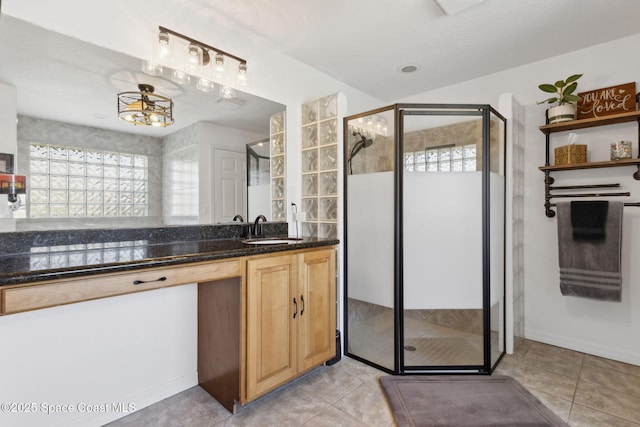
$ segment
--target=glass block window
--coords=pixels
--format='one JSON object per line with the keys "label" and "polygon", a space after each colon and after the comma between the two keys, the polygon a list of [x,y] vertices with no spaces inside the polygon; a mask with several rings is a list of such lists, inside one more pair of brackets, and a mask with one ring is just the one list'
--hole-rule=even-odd
{"label": "glass block window", "polygon": [[476,144],[470,144],[462,146],[453,146],[428,148],[424,151],[408,152],[404,153],[404,159],[405,171],[410,172],[471,172],[476,171]]}
{"label": "glass block window", "polygon": [[30,188],[28,196],[29,216],[33,218],[76,217],[139,217],[148,215],[148,157],[143,155],[36,143],[30,143]]}

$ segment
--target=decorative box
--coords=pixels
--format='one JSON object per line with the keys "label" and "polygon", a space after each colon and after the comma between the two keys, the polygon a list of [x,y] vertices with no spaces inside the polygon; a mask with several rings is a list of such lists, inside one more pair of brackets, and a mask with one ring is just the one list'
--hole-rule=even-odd
{"label": "decorative box", "polygon": [[632,157],[632,145],[631,141],[618,141],[620,142],[611,143],[611,160],[615,160],[628,159]]}
{"label": "decorative box", "polygon": [[587,162],[587,145],[583,144],[571,144],[559,147],[554,149],[554,165],[558,166],[561,165],[568,165]]}

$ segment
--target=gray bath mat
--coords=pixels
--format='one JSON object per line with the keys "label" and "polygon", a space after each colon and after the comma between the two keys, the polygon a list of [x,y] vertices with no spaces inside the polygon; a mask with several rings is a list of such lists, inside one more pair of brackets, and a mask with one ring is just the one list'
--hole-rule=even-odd
{"label": "gray bath mat", "polygon": [[512,378],[507,376],[470,376],[395,376],[381,377],[380,381],[391,406],[396,425],[400,427],[409,426],[541,426],[569,426]]}

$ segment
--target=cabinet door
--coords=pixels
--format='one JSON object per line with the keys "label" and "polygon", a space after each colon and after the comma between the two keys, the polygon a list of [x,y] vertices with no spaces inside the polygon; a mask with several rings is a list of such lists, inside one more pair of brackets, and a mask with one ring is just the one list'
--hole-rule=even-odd
{"label": "cabinet door", "polygon": [[297,264],[297,255],[283,255],[249,260],[247,267],[247,400],[255,397],[285,382],[297,374],[296,339],[296,324],[300,305],[292,302],[296,298]]}
{"label": "cabinet door", "polygon": [[335,356],[336,294],[335,261],[335,250],[331,249],[300,253],[300,266],[298,290],[298,297],[300,301],[300,314],[298,320],[298,340],[299,372],[305,371],[321,364]]}

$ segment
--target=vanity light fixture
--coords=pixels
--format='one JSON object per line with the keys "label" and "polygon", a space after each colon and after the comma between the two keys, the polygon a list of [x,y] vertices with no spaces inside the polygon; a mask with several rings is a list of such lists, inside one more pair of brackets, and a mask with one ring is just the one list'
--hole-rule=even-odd
{"label": "vanity light fixture", "polygon": [[166,127],[174,123],[173,114],[173,101],[169,98],[154,93],[154,87],[147,84],[138,84],[139,92],[123,92],[118,94],[118,117],[123,120],[134,125]]}
{"label": "vanity light fixture", "polygon": [[153,58],[149,61],[143,61],[143,72],[152,75],[159,75],[163,73],[163,68],[169,69],[173,81],[180,84],[187,84],[192,80],[196,81],[196,88],[207,93],[214,89],[214,82],[224,86],[244,86],[248,85],[247,72],[247,61],[215,47],[211,46],[159,25],[159,32],[157,41],[153,50]]}
{"label": "vanity light fixture", "polygon": [[0,173],[0,194],[7,194],[8,198],[9,208],[13,211],[19,210],[20,205],[20,201],[17,194],[26,194],[26,176],[20,175]]}

